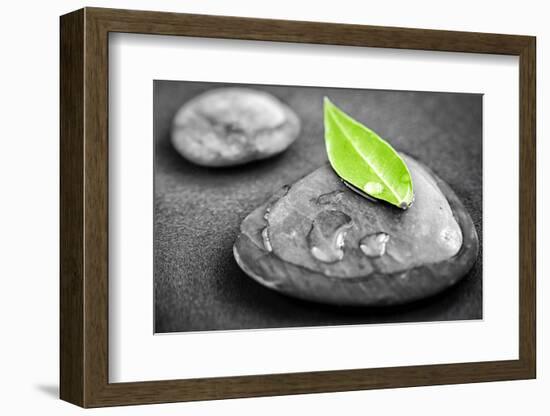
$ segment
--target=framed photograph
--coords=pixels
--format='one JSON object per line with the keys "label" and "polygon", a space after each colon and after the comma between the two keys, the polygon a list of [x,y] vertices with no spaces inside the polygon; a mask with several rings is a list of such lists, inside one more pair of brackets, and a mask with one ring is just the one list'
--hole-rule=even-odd
{"label": "framed photograph", "polygon": [[83,407],[92,407],[525,379],[536,377],[535,288],[536,217],[535,74],[535,37],[460,32],[90,8],[61,16],[61,155],[60,398]]}

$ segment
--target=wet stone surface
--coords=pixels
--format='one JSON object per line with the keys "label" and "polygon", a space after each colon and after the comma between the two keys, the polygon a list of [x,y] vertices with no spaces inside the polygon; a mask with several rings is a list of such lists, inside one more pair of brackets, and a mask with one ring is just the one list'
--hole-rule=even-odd
{"label": "wet stone surface", "polygon": [[233,166],[269,157],[284,151],[294,142],[300,132],[300,122],[293,110],[273,96],[265,92],[247,88],[219,88],[203,93],[184,104],[175,115],[172,125],[172,146],[184,157],[195,164],[211,167]]}
{"label": "wet stone surface", "polygon": [[234,248],[235,257],[240,267],[250,276],[262,284],[291,296],[320,302],[343,305],[387,305],[403,303],[432,295],[456,283],[472,266],[478,253],[478,239],[472,220],[460,201],[449,187],[421,164],[408,156],[403,156],[412,174],[415,192],[415,202],[409,209],[403,210],[383,202],[365,198],[344,185],[328,164],[298,181],[252,213],[242,222],[240,234]]}
{"label": "wet stone surface", "polygon": [[312,223],[311,228],[307,236],[307,242],[312,256],[317,260],[326,263],[334,263],[343,259],[346,230],[352,226],[351,217],[340,211],[334,210],[326,210],[317,214]]}
{"label": "wet stone surface", "polygon": [[359,245],[360,249],[366,256],[375,258],[385,255],[386,249],[386,245],[389,240],[390,236],[382,231],[377,233],[369,234],[359,241]]}

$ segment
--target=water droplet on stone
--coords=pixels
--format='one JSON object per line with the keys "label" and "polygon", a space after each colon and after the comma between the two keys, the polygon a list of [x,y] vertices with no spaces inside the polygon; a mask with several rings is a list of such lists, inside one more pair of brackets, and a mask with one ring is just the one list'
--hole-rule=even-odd
{"label": "water droplet on stone", "polygon": [[372,195],[377,195],[382,193],[384,189],[383,185],[377,182],[367,182],[364,187],[364,191],[369,194]]}
{"label": "water droplet on stone", "polygon": [[272,252],[272,247],[268,232],[268,227],[265,227],[262,231],[261,233],[264,247],[268,252]]}
{"label": "water droplet on stone", "polygon": [[462,236],[454,230],[450,228],[444,228],[441,232],[441,238],[444,244],[454,251],[458,251],[462,244]]}
{"label": "water droplet on stone", "polygon": [[310,230],[307,236],[308,243],[312,256],[318,260],[325,263],[333,263],[342,260],[344,255],[344,240],[347,229],[351,226],[351,217],[340,211],[332,210],[327,210],[319,213],[314,219]]}
{"label": "water droplet on stone", "polygon": [[362,238],[359,243],[360,248],[365,255],[369,257],[380,257],[384,255],[386,251],[386,245],[390,238],[390,236],[382,231],[378,233],[370,234]]}
{"label": "water droplet on stone", "polygon": [[320,195],[316,200],[316,203],[322,205],[327,205],[333,203],[340,203],[343,197],[343,191],[334,191],[332,192]]}

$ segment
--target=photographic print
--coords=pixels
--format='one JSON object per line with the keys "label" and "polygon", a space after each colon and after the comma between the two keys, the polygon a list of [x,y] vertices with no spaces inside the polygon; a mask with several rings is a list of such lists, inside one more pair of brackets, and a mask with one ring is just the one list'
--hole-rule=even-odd
{"label": "photographic print", "polygon": [[154,87],[154,311],[155,333],[425,322],[482,319],[482,94],[404,91],[155,80]]}

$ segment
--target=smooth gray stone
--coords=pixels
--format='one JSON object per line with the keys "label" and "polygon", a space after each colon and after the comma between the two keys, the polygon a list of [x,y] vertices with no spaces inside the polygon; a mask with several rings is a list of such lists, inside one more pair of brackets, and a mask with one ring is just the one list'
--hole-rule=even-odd
{"label": "smooth gray stone", "polygon": [[437,293],[456,283],[473,265],[477,257],[479,242],[472,219],[450,187],[424,166],[410,157],[403,155],[412,175],[416,199],[409,209],[403,210],[383,202],[366,199],[346,187],[327,163],[291,186],[286,187],[244,219],[241,225],[241,232],[234,245],[234,256],[242,270],[261,284],[288,295],[312,301],[341,305],[362,306],[377,306],[399,304],[417,300]]}
{"label": "smooth gray stone", "polygon": [[183,157],[196,164],[209,167],[232,166],[270,157],[284,151],[295,141],[300,131],[300,122],[294,111],[270,94],[262,91],[238,87],[240,88],[221,88],[208,91],[192,99],[182,106],[174,117],[171,136],[173,146]]}

